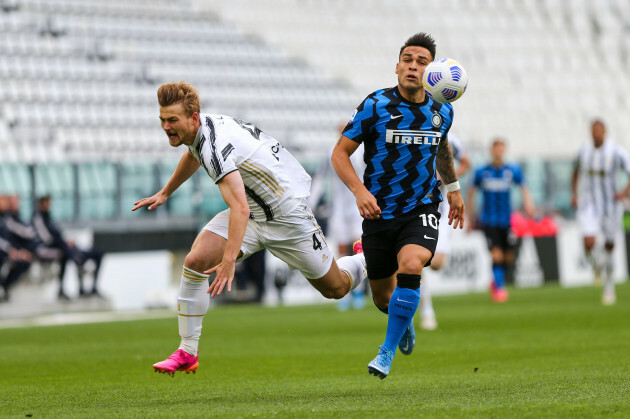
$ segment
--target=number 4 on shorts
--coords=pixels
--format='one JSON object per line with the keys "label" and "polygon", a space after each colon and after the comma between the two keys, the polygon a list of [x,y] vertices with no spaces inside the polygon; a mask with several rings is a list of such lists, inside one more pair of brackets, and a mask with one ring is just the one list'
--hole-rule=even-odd
{"label": "number 4 on shorts", "polygon": [[312,237],[313,239],[313,249],[316,250],[320,250],[322,249],[322,245],[318,238],[317,237],[315,232]]}

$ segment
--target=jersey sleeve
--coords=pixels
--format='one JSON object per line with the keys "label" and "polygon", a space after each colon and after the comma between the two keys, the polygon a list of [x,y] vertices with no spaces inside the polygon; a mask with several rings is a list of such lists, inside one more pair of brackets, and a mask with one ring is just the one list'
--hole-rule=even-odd
{"label": "jersey sleeve", "polygon": [[476,170],[474,174],[473,181],[473,185],[478,188],[482,187],[481,186],[482,180],[482,175],[483,169],[481,168],[477,170]]}
{"label": "jersey sleeve", "polygon": [[449,134],[450,136],[450,130],[452,126],[454,118],[454,109],[451,103],[446,103],[444,105],[443,103],[443,110],[444,116],[445,121],[444,136],[450,139]]}
{"label": "jersey sleeve", "polygon": [[626,149],[620,146],[617,146],[617,153],[620,164],[624,171],[630,176],[630,155]]}
{"label": "jersey sleeve", "polygon": [[365,141],[373,131],[375,125],[378,120],[378,116],[376,110],[376,103],[371,94],[357,107],[355,111],[343,132],[343,135],[359,144]]}
{"label": "jersey sleeve", "polygon": [[200,162],[214,182],[217,183],[224,177],[237,169],[235,158],[234,147],[227,139],[217,135],[211,120],[207,118],[204,136],[199,144],[200,152]]}
{"label": "jersey sleeve", "polygon": [[525,185],[525,181],[524,177],[523,172],[520,166],[516,165],[512,165],[513,178],[513,182],[516,184],[520,186],[524,186]]}

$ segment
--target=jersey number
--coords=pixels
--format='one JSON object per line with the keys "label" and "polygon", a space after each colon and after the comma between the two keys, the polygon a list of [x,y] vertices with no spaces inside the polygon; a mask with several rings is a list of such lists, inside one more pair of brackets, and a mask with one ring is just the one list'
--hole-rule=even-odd
{"label": "jersey number", "polygon": [[316,250],[320,250],[322,249],[322,245],[318,238],[317,237],[315,232],[312,237],[313,239],[313,249]]}
{"label": "jersey number", "polygon": [[235,118],[233,118],[235,122],[237,122],[241,127],[242,128],[248,131],[256,140],[260,140],[260,135],[262,131],[259,128],[252,124]]}
{"label": "jersey number", "polygon": [[429,226],[434,229],[438,230],[438,221],[436,216],[432,214],[426,215],[427,214],[422,214],[418,216],[422,221],[425,227]]}

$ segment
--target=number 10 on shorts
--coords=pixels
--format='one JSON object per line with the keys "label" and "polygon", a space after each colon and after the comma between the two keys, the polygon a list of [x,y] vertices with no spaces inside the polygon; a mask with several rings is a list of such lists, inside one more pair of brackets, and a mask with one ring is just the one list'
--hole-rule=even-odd
{"label": "number 10 on shorts", "polygon": [[438,221],[437,217],[433,214],[420,214],[419,217],[422,221],[423,225],[426,227],[428,226],[436,230],[438,229]]}

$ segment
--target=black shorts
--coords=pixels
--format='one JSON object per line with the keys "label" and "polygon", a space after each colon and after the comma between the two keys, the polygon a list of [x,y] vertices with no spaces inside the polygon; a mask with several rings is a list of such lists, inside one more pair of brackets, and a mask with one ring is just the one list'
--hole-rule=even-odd
{"label": "black shorts", "polygon": [[[362,244],[367,266],[368,279],[384,279],[394,274],[398,269],[397,255],[403,246],[410,244],[414,244],[424,247],[434,254],[438,239],[440,213],[438,209],[438,204],[434,203],[421,206],[408,213],[393,219],[363,220]],[[426,266],[430,266],[430,259]]]}
{"label": "black shorts", "polygon": [[513,251],[515,247],[516,241],[509,227],[505,228],[496,226],[482,226],[482,230],[485,234],[489,250],[493,248],[493,247],[497,247],[504,251]]}

